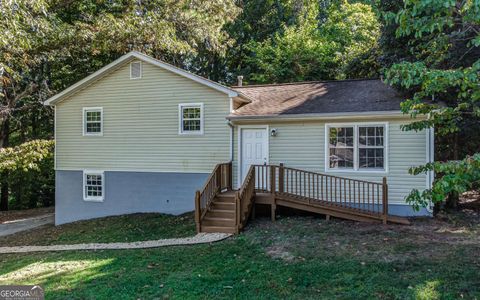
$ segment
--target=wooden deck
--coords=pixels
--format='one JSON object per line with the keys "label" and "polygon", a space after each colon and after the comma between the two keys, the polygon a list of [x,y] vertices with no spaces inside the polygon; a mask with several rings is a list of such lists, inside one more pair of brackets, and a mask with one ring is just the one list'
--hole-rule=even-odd
{"label": "wooden deck", "polygon": [[242,185],[239,190],[232,190],[231,179],[231,163],[217,165],[202,191],[196,191],[196,223],[198,232],[214,232],[239,233],[246,224],[256,204],[270,205],[272,220],[275,220],[277,206],[281,206],[325,215],[327,219],[334,217],[364,222],[410,224],[406,218],[388,215],[388,187],[385,177],[381,183],[351,179],[284,167],[284,166],[265,165],[251,166]]}

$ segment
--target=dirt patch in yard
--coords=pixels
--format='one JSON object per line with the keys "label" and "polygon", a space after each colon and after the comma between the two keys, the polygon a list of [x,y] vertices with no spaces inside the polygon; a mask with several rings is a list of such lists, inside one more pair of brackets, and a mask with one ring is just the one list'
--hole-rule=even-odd
{"label": "dirt patch in yard", "polygon": [[262,244],[266,255],[292,263],[302,260],[316,258],[321,254],[325,257],[343,255],[350,257],[355,257],[366,263],[377,261],[392,262],[392,261],[403,262],[410,259],[432,258],[436,260],[445,259],[454,248],[468,245],[472,252],[464,254],[479,258],[477,253],[472,253],[480,249],[480,215],[474,210],[465,208],[458,211],[440,214],[434,218],[411,218],[412,225],[386,225],[375,223],[364,223],[335,219],[328,221],[321,215],[279,217],[276,223],[261,218],[251,223],[244,234],[255,236],[255,240]]}
{"label": "dirt patch in yard", "polygon": [[41,216],[42,215],[54,213],[54,207],[45,207],[43,208],[39,208],[24,210],[16,210],[4,211],[0,212],[0,224],[10,221],[25,219]]}

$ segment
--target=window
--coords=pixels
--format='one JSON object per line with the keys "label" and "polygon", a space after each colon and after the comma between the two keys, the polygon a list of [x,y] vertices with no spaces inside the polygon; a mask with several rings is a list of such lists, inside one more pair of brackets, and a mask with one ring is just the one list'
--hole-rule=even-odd
{"label": "window", "polygon": [[359,161],[358,168],[361,169],[369,168],[372,169],[384,169],[384,126],[373,126],[369,127],[363,126],[358,126],[359,134],[358,144],[359,152]]}
{"label": "window", "polygon": [[335,169],[346,168],[350,169],[354,167],[354,127],[330,127],[329,132],[329,168]]}
{"label": "window", "polygon": [[104,197],[104,173],[97,171],[84,171],[83,187],[84,191],[84,200],[91,201],[103,201]]}
{"label": "window", "polygon": [[140,61],[130,62],[130,79],[140,79],[142,76],[142,64]]}
{"label": "window", "polygon": [[195,104],[179,104],[179,134],[203,134],[203,104],[199,103]]}
{"label": "window", "polygon": [[84,121],[83,131],[84,135],[95,135],[93,136],[103,135],[103,109],[101,108],[84,108],[83,111],[83,123]]}
{"label": "window", "polygon": [[331,170],[364,171],[386,171],[386,124],[359,125],[355,124],[351,125],[338,125],[332,124],[326,126],[326,130],[328,146],[326,150],[326,169]]}

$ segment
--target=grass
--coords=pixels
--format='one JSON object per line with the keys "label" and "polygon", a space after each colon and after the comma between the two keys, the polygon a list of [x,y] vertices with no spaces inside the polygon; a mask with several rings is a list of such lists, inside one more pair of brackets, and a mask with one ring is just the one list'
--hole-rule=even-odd
{"label": "grass", "polygon": [[[409,226],[366,224],[335,220],[327,222],[320,217],[284,217],[273,223],[266,219],[253,220],[243,234],[218,243],[142,250],[94,251],[1,255],[0,260],[0,284],[40,284],[45,288],[47,299],[142,299],[161,298],[184,299],[234,298],[245,299],[272,299],[281,298],[304,299],[363,299],[368,298],[391,299],[480,299],[480,228],[478,215],[467,221],[465,217],[450,217],[439,220],[420,220]],[[157,225],[172,228],[171,223]]]}
{"label": "grass", "polygon": [[27,232],[22,232],[11,236],[0,237],[0,246],[41,245],[69,244],[80,243],[109,242],[128,242],[178,237],[195,236],[195,227],[193,219],[193,213],[185,214],[181,216],[175,216],[151,213],[149,214],[137,214],[109,217],[71,223],[59,226],[49,225],[38,228]]}

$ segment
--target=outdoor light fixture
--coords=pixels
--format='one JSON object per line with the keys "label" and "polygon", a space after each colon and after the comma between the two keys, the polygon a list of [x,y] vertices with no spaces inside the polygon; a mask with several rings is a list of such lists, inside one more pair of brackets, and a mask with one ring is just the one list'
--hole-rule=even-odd
{"label": "outdoor light fixture", "polygon": [[277,130],[278,129],[275,128],[271,129],[270,133],[272,137],[278,136],[277,135]]}

